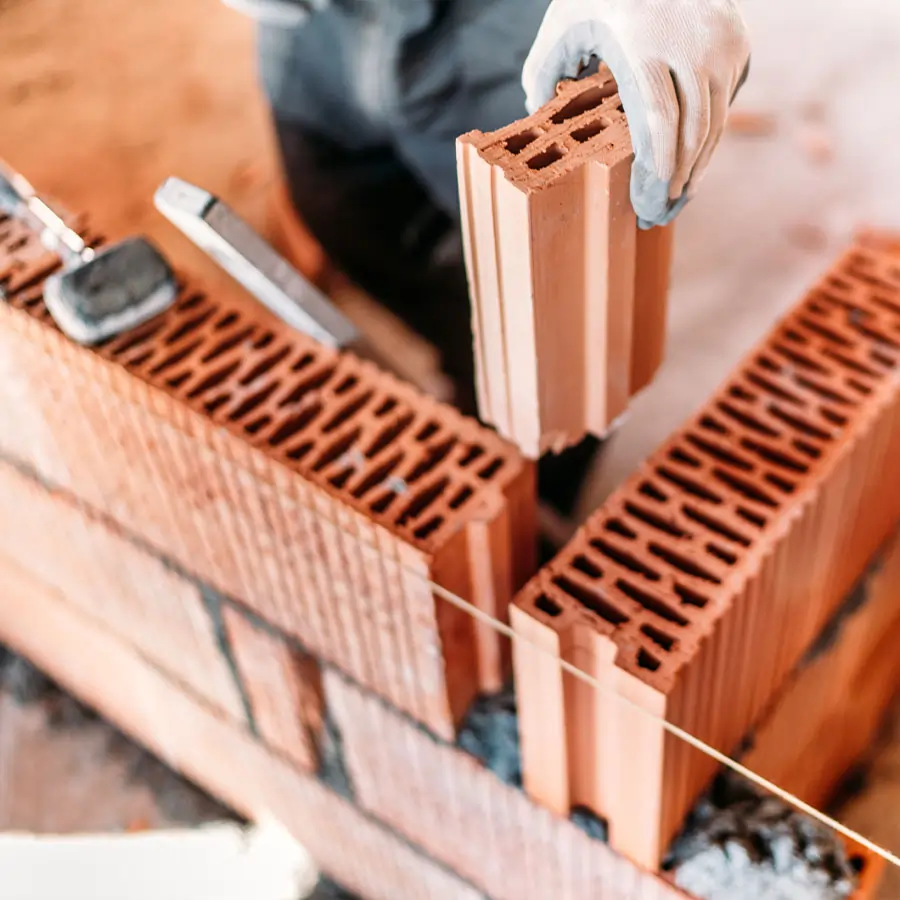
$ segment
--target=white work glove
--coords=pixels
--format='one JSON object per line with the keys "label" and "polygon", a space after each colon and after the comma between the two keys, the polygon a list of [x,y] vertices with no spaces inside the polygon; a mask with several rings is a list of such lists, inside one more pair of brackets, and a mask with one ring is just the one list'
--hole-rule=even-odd
{"label": "white work glove", "polygon": [[736,0],[552,0],[522,72],[529,113],[534,111],[553,97],[560,80],[576,77],[594,56],[606,63],[617,81],[635,152],[631,189],[632,203],[642,228],[668,223],[693,195],[724,129],[729,106],[748,75],[750,56],[749,38]]}
{"label": "white work glove", "polygon": [[262,24],[290,28],[296,27],[304,23],[312,12],[324,8],[329,0],[223,0],[224,5],[253,18]]}

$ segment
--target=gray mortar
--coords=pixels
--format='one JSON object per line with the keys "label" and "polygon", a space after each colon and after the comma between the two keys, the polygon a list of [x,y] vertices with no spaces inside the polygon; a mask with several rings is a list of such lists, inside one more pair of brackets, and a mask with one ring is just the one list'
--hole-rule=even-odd
{"label": "gray mortar", "polygon": [[343,748],[343,738],[337,725],[326,708],[323,717],[323,722],[321,731],[316,742],[319,762],[317,774],[319,779],[336,793],[348,800],[354,800],[352,784],[346,765]]}
{"label": "gray mortar", "polygon": [[254,711],[234,654],[225,624],[222,611],[223,599],[217,592],[207,585],[194,581],[199,590],[212,625],[215,638],[221,656],[229,670],[232,680],[239,695],[249,731],[255,737],[259,737]]}
{"label": "gray mortar", "polygon": [[309,895],[308,900],[362,900],[358,896],[342,888],[339,884],[324,876],[321,876],[313,892]]}
{"label": "gray mortar", "polygon": [[582,807],[575,807],[570,814],[570,821],[587,835],[596,840],[607,843],[609,838],[609,829],[606,820],[598,816],[589,809]]}
{"label": "gray mortar", "polygon": [[797,812],[776,797],[765,795],[739,776],[729,772],[719,776],[710,792],[698,802],[682,833],[673,844],[665,867],[674,872],[676,885],[702,900],[838,900],[852,895],[856,882],[856,871],[848,859],[841,839],[828,828]]}
{"label": "gray mortar", "polygon": [[459,747],[479,760],[504,783],[517,787],[522,787],[521,760],[517,711],[514,688],[510,682],[500,693],[479,696],[472,704],[459,730],[457,741]]}
{"label": "gray mortar", "polygon": [[869,568],[863,576],[856,584],[843,602],[822,629],[801,660],[799,667],[807,666],[830,649],[836,644],[847,621],[863,608],[869,599],[869,587],[870,581],[879,568],[878,563]]}

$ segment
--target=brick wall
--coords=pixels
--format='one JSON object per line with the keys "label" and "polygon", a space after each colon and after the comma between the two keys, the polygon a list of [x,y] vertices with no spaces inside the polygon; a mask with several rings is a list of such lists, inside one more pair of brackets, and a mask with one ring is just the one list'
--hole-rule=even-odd
{"label": "brick wall", "polygon": [[22,471],[0,459],[0,553],[16,561],[20,567],[66,595],[72,604],[130,643],[161,668],[236,721],[244,722],[245,714],[240,693],[226,659],[221,654],[215,628],[198,586],[134,545],[113,526],[60,492],[50,492]]}
{"label": "brick wall", "polygon": [[330,877],[370,900],[397,900],[401,898],[432,898],[436,900],[482,900],[478,891],[428,858],[312,778],[300,772],[243,731],[191,697],[100,624],[64,601],[60,594],[7,559],[0,556],[0,639],[28,656],[53,677],[176,768],[247,817],[273,816],[293,833]]}
{"label": "brick wall", "polygon": [[358,803],[475,884],[495,900],[528,900],[535,897],[574,898],[621,897],[660,900],[682,896],[663,879],[641,870],[568,822],[531,803],[522,791],[506,785],[467,754],[440,742],[331,669],[324,677],[326,699],[343,737],[345,758]]}
{"label": "brick wall", "polygon": [[[668,439],[583,527],[567,548],[531,582],[515,603],[516,665],[526,788],[559,812],[581,803],[609,820],[613,845],[652,868],[716,768],[714,761],[662,731],[625,703],[596,703],[594,690],[564,678],[557,659],[564,658],[655,715],[662,716],[725,753],[731,752],[757,719],[900,518],[900,490],[895,461],[900,453],[900,400],[895,373],[900,357],[900,263],[859,243],[851,248],[749,355],[691,421]],[[640,803],[622,785],[640,785]]]}
{"label": "brick wall", "polygon": [[0,284],[8,299],[0,308],[0,450],[96,508],[221,592],[242,599],[259,614],[447,737],[475,694],[499,686],[508,664],[496,635],[474,626],[470,617],[434,597],[431,580],[494,616],[505,618],[508,600],[534,569],[534,469],[492,433],[351,356],[336,354],[239,302],[219,302],[188,285],[170,312],[93,352],[68,343],[52,325],[41,298],[41,282],[58,261],[39,247],[35,236],[8,219],[0,222]]}

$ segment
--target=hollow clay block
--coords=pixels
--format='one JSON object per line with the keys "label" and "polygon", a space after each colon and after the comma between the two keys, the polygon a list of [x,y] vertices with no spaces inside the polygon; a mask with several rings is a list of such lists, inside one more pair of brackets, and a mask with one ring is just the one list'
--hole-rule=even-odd
{"label": "hollow clay block", "polygon": [[894,649],[900,640],[900,538],[895,534],[837,612],[750,736],[750,747],[741,761],[751,769],[815,807],[824,809],[845,775],[870,746],[900,685],[900,659]]}
{"label": "hollow clay block", "polygon": [[232,596],[445,737],[453,737],[456,723],[477,692],[494,689],[506,676],[502,640],[435,595],[430,580],[453,580],[465,600],[504,619],[509,599],[534,571],[535,524],[533,466],[495,434],[368,364],[323,348],[254,307],[219,302],[187,283],[174,306],[155,321],[91,351],[71,344],[53,327],[42,301],[41,283],[58,261],[36,248],[37,239],[9,220],[0,220],[0,265],[7,302],[0,307],[0,449],[98,509],[226,595]]}
{"label": "hollow clay block", "polygon": [[482,415],[531,457],[565,448],[589,432],[602,435],[623,411],[636,387],[645,385],[660,364],[672,229],[655,230],[639,237],[629,195],[632,148],[625,119],[611,74],[604,69],[583,81],[562,83],[555,99],[533,115],[490,134],[473,132],[459,138],[457,149],[465,254],[472,299],[479,406]]}
{"label": "hollow clay block", "polygon": [[[565,660],[565,646],[578,647],[588,675],[724,752],[731,752],[761,715],[900,518],[900,493],[892,472],[900,447],[900,397],[894,372],[900,359],[900,263],[856,244],[745,359],[696,416],[664,443],[580,530],[569,546],[517,597],[512,623],[527,641],[522,623],[532,618],[559,637],[556,652]],[[649,739],[632,706],[605,697],[589,703],[590,691],[565,712],[568,767],[564,772],[543,772],[549,754],[537,725],[543,715],[558,718],[558,703],[568,677],[544,664],[537,676],[529,670],[531,653],[517,648],[514,657],[522,734],[524,784],[534,797],[559,809],[561,780],[571,806],[583,805],[609,821],[612,845],[651,868],[716,769],[711,758],[671,736]],[[631,784],[658,794],[655,801],[632,802]],[[568,636],[572,627],[597,637]],[[583,768],[603,758],[594,775]]]}

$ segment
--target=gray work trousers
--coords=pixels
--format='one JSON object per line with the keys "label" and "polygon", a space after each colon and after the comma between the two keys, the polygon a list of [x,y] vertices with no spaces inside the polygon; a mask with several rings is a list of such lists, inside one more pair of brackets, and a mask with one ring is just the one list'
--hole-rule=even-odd
{"label": "gray work trousers", "polygon": [[435,344],[442,353],[445,369],[458,386],[457,402],[464,412],[475,413],[472,343],[468,294],[460,240],[455,138],[473,128],[490,132],[526,114],[521,69],[550,0],[331,0],[298,26],[260,24],[259,59],[263,84],[271,106],[282,161],[294,204],[333,262],[352,279]]}
{"label": "gray work trousers", "polygon": [[459,404],[469,413],[474,411],[473,365],[468,298],[459,236],[455,138],[471,129],[494,130],[526,114],[520,79],[522,66],[549,0],[335,0],[294,28],[262,23],[259,30],[259,56],[263,84],[271,106],[282,160],[294,204],[336,266],[435,343],[442,352],[445,368],[457,384]]}

